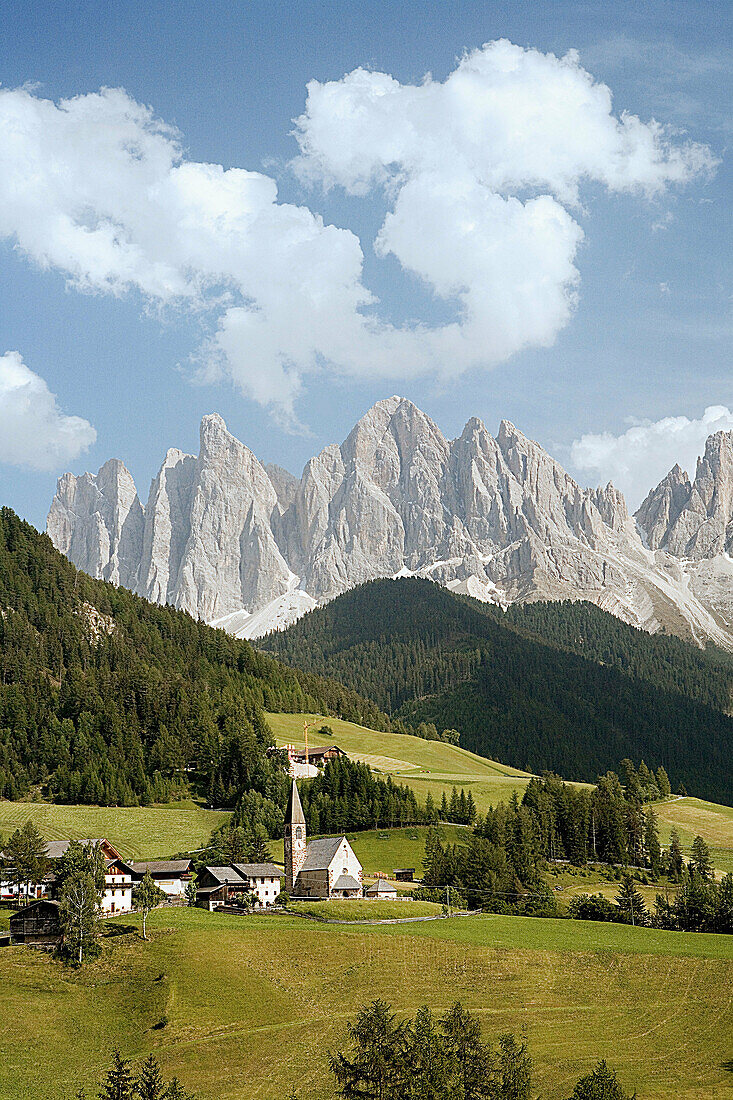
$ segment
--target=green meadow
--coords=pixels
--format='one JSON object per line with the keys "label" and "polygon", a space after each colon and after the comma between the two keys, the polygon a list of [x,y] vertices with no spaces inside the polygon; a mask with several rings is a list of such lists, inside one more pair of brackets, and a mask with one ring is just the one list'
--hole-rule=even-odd
{"label": "green meadow", "polygon": [[733,872],[733,807],[704,801],[693,797],[682,797],[655,804],[654,808],[659,817],[660,835],[663,844],[667,845],[672,826],[678,829],[683,847],[687,855],[695,835],[702,835],[710,847],[715,867],[722,872]]}
{"label": "green meadow", "polygon": [[33,820],[46,840],[106,838],[128,859],[150,859],[168,857],[176,851],[195,850],[207,844],[212,831],[230,815],[224,812],[208,810],[190,801],[143,807],[103,807],[83,805],[66,805],[35,802],[12,802],[0,800],[0,836],[6,837],[28,820]]}
{"label": "green meadow", "polygon": [[443,742],[427,741],[417,737],[375,731],[359,725],[332,718],[310,715],[269,713],[267,719],[279,746],[290,743],[300,747],[304,746],[303,723],[305,719],[316,724],[309,732],[309,744],[316,747],[323,739],[318,732],[321,723],[330,727],[333,732],[332,740],[352,758],[367,763],[374,771],[387,775],[412,788],[422,802],[430,792],[439,805],[444,792],[450,797],[453,785],[471,791],[478,810],[482,812],[501,801],[508,801],[515,790],[521,796],[531,775]]}
{"label": "green meadow", "polygon": [[298,1098],[332,1100],[326,1055],[345,1039],[345,1025],[363,1002],[383,996],[398,1013],[412,1014],[422,1002],[442,1013],[457,996],[481,1017],[487,1037],[508,1029],[526,1033],[534,1061],[535,1089],[546,1100],[569,1096],[574,1080],[600,1057],[607,1057],[628,1090],[637,1089],[640,1100],[712,1100],[733,1096],[730,1041],[733,1030],[733,937],[660,932],[617,925],[499,916],[463,917],[404,925],[329,925],[292,916],[237,917],[171,909],[154,911],[149,920],[152,942],[141,941],[136,920],[123,917],[109,922],[101,957],[77,971],[23,946],[0,950],[0,1017],[3,1021],[0,1099],[43,1096],[45,1100],[69,1100],[80,1085],[93,1097],[113,1044],[136,1061],[154,1050],[167,1076],[175,1074],[202,1100],[284,1100],[294,1086]]}

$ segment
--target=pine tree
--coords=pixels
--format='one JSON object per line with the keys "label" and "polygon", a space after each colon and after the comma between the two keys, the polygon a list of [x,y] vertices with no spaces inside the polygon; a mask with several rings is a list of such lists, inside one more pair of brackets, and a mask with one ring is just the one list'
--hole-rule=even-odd
{"label": "pine tree", "polygon": [[43,880],[49,864],[46,852],[46,843],[32,820],[28,820],[11,835],[5,849],[5,857],[9,870],[10,880],[17,886],[19,899],[24,886],[26,898],[30,897],[30,888]]}
{"label": "pine tree", "polygon": [[698,834],[692,843],[690,864],[693,869],[704,878],[710,878],[713,872],[712,861],[709,847],[703,838]]}
{"label": "pine tree", "polygon": [[347,1025],[352,1048],[347,1051],[340,1050],[329,1058],[330,1067],[336,1079],[339,1095],[349,1100],[397,1100],[405,1095],[409,1086],[409,1070],[405,1063],[406,1023],[397,1023],[386,1002],[375,1000],[359,1012],[355,1023]]}
{"label": "pine tree", "polygon": [[670,876],[674,881],[678,881],[682,872],[683,866],[683,853],[679,834],[676,827],[672,827],[670,834],[670,840],[668,853],[669,857],[669,862]]}
{"label": "pine tree", "polygon": [[135,1100],[135,1086],[130,1067],[129,1060],[122,1059],[119,1050],[115,1048],[112,1057],[112,1067],[107,1071],[98,1095],[101,1100]]}
{"label": "pine tree", "polygon": [[644,845],[646,860],[654,879],[658,876],[661,865],[661,848],[658,830],[658,817],[650,805],[645,811],[644,838]]}
{"label": "pine tree", "polygon": [[481,1029],[479,1021],[463,1008],[460,1002],[456,1002],[440,1021],[447,1054],[452,1063],[457,1096],[464,1100],[480,1100],[496,1096],[496,1061],[489,1046],[481,1041]]}
{"label": "pine tree", "polygon": [[622,920],[633,925],[644,925],[646,918],[645,904],[642,896],[636,888],[631,875],[625,874],[615,900]]}
{"label": "pine tree", "polygon": [[432,1014],[426,1005],[419,1009],[407,1032],[406,1043],[406,1060],[410,1070],[409,1090],[405,1095],[405,1100],[443,1100],[447,1095],[449,1064],[444,1047],[443,1038]]}
{"label": "pine tree", "polygon": [[531,1060],[528,1053],[526,1042],[519,1043],[511,1033],[500,1035],[499,1044],[499,1065],[500,1089],[499,1094],[502,1100],[529,1100],[531,1089]]}
{"label": "pine tree", "polygon": [[161,1073],[159,1063],[152,1053],[142,1062],[135,1084],[137,1100],[166,1100],[169,1094],[169,1089],[167,1089]]}
{"label": "pine tree", "polygon": [[635,1098],[624,1092],[617,1079],[616,1073],[610,1070],[605,1061],[601,1060],[591,1073],[580,1078],[576,1084],[570,1100],[631,1100]]}
{"label": "pine tree", "polygon": [[656,781],[662,798],[668,798],[671,794],[671,785],[666,771],[663,766],[660,765],[657,769],[656,774]]}

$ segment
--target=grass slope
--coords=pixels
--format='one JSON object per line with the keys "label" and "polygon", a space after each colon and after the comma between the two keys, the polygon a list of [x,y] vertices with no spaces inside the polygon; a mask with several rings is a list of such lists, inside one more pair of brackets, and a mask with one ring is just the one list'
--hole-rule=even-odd
{"label": "grass slope", "polygon": [[331,920],[350,921],[363,921],[401,919],[441,915],[442,908],[439,904],[402,898],[404,899],[375,901],[371,900],[334,900],[291,903],[292,909],[296,912]]}
{"label": "grass slope", "polygon": [[0,1017],[3,1021],[3,1057],[0,1061],[0,1099],[42,1095],[45,1100],[67,1100],[81,1083],[92,1096],[113,1044],[136,1060],[154,1049],[168,1075],[176,1074],[202,1100],[281,1100],[294,1086],[301,1100],[333,1100],[326,1067],[327,1053],[344,1039],[346,1022],[363,1002],[381,995],[406,1015],[424,1002],[442,1012],[456,996],[482,1017],[486,1035],[525,1028],[535,1064],[535,1089],[546,1100],[559,1100],[570,1093],[573,1081],[603,1055],[618,1067],[622,1081],[643,1100],[717,1100],[732,1094],[730,1037],[732,1025],[733,937],[656,932],[628,927],[493,916],[368,927],[327,925],[291,917],[227,917],[190,910],[157,910],[149,920],[153,941],[145,945],[125,917],[111,922],[121,934],[106,941],[103,956],[77,972],[60,967],[47,956],[22,947],[0,951]]}
{"label": "grass slope", "polygon": [[0,835],[7,836],[27,820],[33,820],[46,841],[106,837],[126,859],[148,859],[167,857],[177,851],[194,850],[207,844],[212,831],[228,817],[226,812],[208,810],[190,801],[145,807],[107,807],[0,801]]}
{"label": "grass slope", "polygon": [[316,746],[322,739],[317,731],[321,721],[333,730],[333,740],[352,758],[368,763],[374,770],[391,775],[401,783],[411,787],[423,802],[429,793],[439,804],[444,790],[449,797],[454,785],[472,791],[477,808],[481,812],[501,801],[508,801],[515,789],[521,797],[530,777],[529,773],[499,763],[450,744],[403,735],[372,730],[354,723],[312,715],[267,713],[266,717],[279,745],[291,743],[303,747],[303,723],[306,718],[319,724],[309,731],[309,745]]}
{"label": "grass slope", "polygon": [[701,835],[710,847],[715,867],[724,872],[733,871],[733,807],[704,801],[693,797],[683,797],[657,804],[653,807],[659,816],[660,836],[663,844],[667,845],[672,827],[677,827],[683,847],[687,855],[695,835]]}

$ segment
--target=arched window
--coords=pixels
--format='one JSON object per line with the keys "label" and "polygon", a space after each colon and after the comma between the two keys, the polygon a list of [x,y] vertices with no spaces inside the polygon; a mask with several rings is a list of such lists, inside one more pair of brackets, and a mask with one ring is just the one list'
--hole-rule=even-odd
{"label": "arched window", "polygon": [[302,830],[300,826],[296,826],[295,836],[298,840],[302,839]]}

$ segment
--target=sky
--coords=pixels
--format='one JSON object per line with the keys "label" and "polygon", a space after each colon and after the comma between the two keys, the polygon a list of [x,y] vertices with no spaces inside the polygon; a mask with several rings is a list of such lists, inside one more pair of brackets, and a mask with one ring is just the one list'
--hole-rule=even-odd
{"label": "sky", "polygon": [[212,410],[262,459],[299,473],[310,455],[343,438],[372,403],[396,392],[414,401],[452,438],[475,415],[494,433],[504,417],[547,448],[583,485],[615,481],[634,508],[676,461],[691,472],[710,432],[733,429],[731,230],[731,5],[718,0],[646,2],[323,2],[51,3],[6,1],[0,11],[0,499],[41,529],[60,473],[94,471],[111,456],[125,461],[143,500],[169,446],[197,454],[199,418]]}

